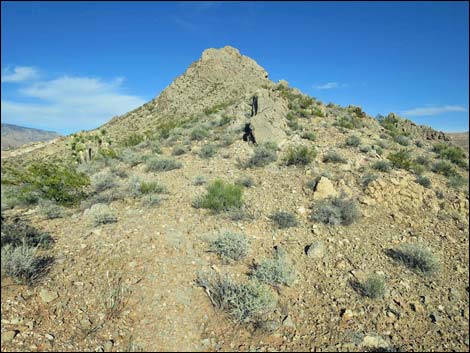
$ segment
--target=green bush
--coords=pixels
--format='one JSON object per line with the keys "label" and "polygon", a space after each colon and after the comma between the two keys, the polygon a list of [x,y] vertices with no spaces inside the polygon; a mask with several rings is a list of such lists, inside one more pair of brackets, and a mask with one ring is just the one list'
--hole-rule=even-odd
{"label": "green bush", "polygon": [[439,161],[435,163],[434,163],[432,167],[432,171],[439,174],[449,177],[455,176],[457,173],[455,169],[449,162],[445,161]]}
{"label": "green bush", "polygon": [[227,313],[236,320],[241,322],[260,321],[261,317],[272,311],[276,305],[276,298],[270,289],[265,286],[255,282],[251,282],[244,284],[235,282],[228,276],[221,277],[220,275],[212,274],[207,274],[199,273],[197,283],[204,288],[210,297],[212,303],[219,309]]}
{"label": "green bush", "polygon": [[191,131],[190,135],[190,139],[200,141],[206,138],[209,134],[207,130],[201,127],[197,127]]}
{"label": "green bush", "polygon": [[91,219],[93,225],[96,226],[109,223],[117,222],[117,218],[115,215],[109,208],[106,204],[102,204],[100,203],[94,205],[88,210],[87,214]]}
{"label": "green bush", "polygon": [[373,169],[383,172],[389,172],[391,169],[391,164],[387,161],[376,161],[372,166]]}
{"label": "green bush", "polygon": [[208,159],[214,156],[217,150],[215,145],[209,144],[203,145],[199,153],[199,157],[204,159]]}
{"label": "green bush", "polygon": [[279,228],[285,228],[294,227],[298,225],[297,221],[296,216],[288,212],[281,211],[277,212],[276,212],[270,216],[270,219],[275,223],[276,223]]}
{"label": "green bush", "polygon": [[377,180],[378,177],[376,175],[368,174],[361,179],[361,185],[365,188],[372,182],[376,180]]}
{"label": "green bush", "polygon": [[15,282],[30,285],[43,275],[44,275],[52,261],[52,257],[42,257],[37,255],[37,249],[24,244],[16,247],[9,245],[2,247],[1,252],[1,270],[2,274],[11,277]]}
{"label": "green bush", "polygon": [[20,221],[12,223],[2,220],[1,227],[1,247],[8,245],[13,247],[17,247],[23,245],[30,247],[40,247],[47,248],[53,243],[53,239],[48,233],[42,232],[23,221]]}
{"label": "green bush", "polygon": [[58,205],[52,201],[48,200],[40,200],[39,203],[39,209],[42,214],[48,219],[62,218],[64,216],[65,212],[65,211],[64,207]]}
{"label": "green bush", "polygon": [[430,159],[425,156],[419,156],[415,158],[415,163],[422,166],[427,167],[430,165]]}
{"label": "green bush", "polygon": [[123,150],[122,149],[119,159],[123,162],[133,167],[143,162],[143,156],[140,154],[135,152],[131,149],[128,148]]}
{"label": "green bush", "polygon": [[326,224],[335,225],[349,225],[355,222],[359,219],[360,215],[359,209],[357,203],[352,200],[348,200],[342,197],[336,197],[320,201],[315,207],[315,212],[311,215],[312,220],[321,222]]}
{"label": "green bush", "polygon": [[303,133],[301,137],[304,139],[311,140],[309,141],[314,141],[316,140],[316,136],[315,133],[311,132],[306,132],[304,133]]}
{"label": "green bush", "polygon": [[244,235],[226,231],[219,235],[217,239],[210,243],[210,251],[214,252],[218,254],[225,260],[234,260],[238,261],[246,257],[249,249],[249,245],[247,237]]}
{"label": "green bush", "polygon": [[231,122],[234,118],[226,115],[224,113],[218,123],[218,126],[223,126]]}
{"label": "green bush", "polygon": [[323,158],[323,162],[328,163],[347,163],[346,159],[345,159],[335,151],[331,151],[326,154],[325,154]]}
{"label": "green bush", "polygon": [[347,146],[358,147],[360,145],[361,141],[361,140],[358,136],[352,135],[346,139],[346,144]]}
{"label": "green bush", "polygon": [[185,154],[187,151],[187,149],[183,146],[175,146],[172,151],[172,155],[175,156],[177,156]]}
{"label": "green bush", "polygon": [[253,178],[249,177],[244,177],[236,180],[235,183],[237,185],[243,186],[249,188],[255,185]]}
{"label": "green bush", "polygon": [[385,282],[383,276],[377,274],[373,274],[368,276],[364,282],[358,285],[360,291],[363,296],[369,297],[373,299],[382,298],[385,293]]}
{"label": "green bush", "polygon": [[249,168],[258,167],[263,167],[277,160],[277,151],[267,144],[263,144],[255,147],[253,156],[251,156],[249,160],[245,163],[245,167]]}
{"label": "green bush", "polygon": [[413,164],[410,156],[410,152],[404,149],[394,153],[390,153],[387,158],[391,161],[393,167],[395,168],[399,168],[407,170],[410,170]]}
{"label": "green bush", "polygon": [[456,174],[449,177],[447,185],[457,190],[461,189],[463,186],[467,186],[467,190],[468,188],[468,179],[466,179],[460,175],[458,174]]}
{"label": "green bush", "polygon": [[19,197],[23,199],[33,196],[37,201],[41,198],[54,201],[61,205],[69,206],[74,205],[85,196],[84,189],[90,183],[89,179],[85,174],[77,172],[75,168],[71,165],[48,162],[33,162],[25,169],[13,169],[8,168],[6,177],[2,179],[2,184],[16,185],[19,189]]}
{"label": "green bush", "polygon": [[286,285],[288,286],[292,285],[296,278],[295,272],[287,261],[285,257],[277,252],[273,259],[266,259],[261,262],[254,267],[251,273],[251,276],[262,282],[272,285]]}
{"label": "green bush", "polygon": [[110,189],[116,186],[117,185],[116,181],[116,177],[111,173],[107,171],[103,171],[93,175],[91,178],[91,184],[95,191],[99,193],[105,190]]}
{"label": "green bush", "polygon": [[439,261],[432,252],[421,244],[412,243],[410,244],[405,244],[401,245],[398,249],[392,250],[389,253],[390,256],[396,260],[401,262],[410,268],[420,273],[425,274],[431,274],[439,270]]}
{"label": "green bush", "polygon": [[316,151],[312,148],[305,146],[299,146],[295,147],[290,147],[287,152],[287,154],[284,159],[284,163],[288,166],[293,165],[308,165],[313,161],[316,156]]}
{"label": "green bush", "polygon": [[202,185],[207,183],[207,181],[205,177],[203,176],[196,176],[193,181],[193,184],[199,186],[197,185]]}
{"label": "green bush", "polygon": [[136,133],[133,133],[128,136],[121,141],[121,145],[125,147],[130,147],[135,146],[139,144],[144,141],[144,136]]}
{"label": "green bush", "polygon": [[431,180],[425,176],[419,176],[416,178],[416,182],[426,188],[429,188],[431,185]]}
{"label": "green bush", "polygon": [[153,158],[149,158],[146,162],[147,167],[147,171],[151,171],[155,172],[162,171],[168,171],[176,169],[182,168],[182,163],[179,162],[175,160],[166,158],[152,157]]}
{"label": "green bush", "polygon": [[218,213],[224,211],[228,211],[233,208],[241,208],[243,204],[243,190],[241,186],[225,183],[221,180],[216,180],[208,186],[206,194],[200,198],[196,199],[193,205],[195,207],[206,208]]}
{"label": "green bush", "polygon": [[335,125],[343,128],[350,129],[358,129],[363,127],[364,125],[363,121],[358,117],[354,115],[350,115],[346,116],[343,116],[337,119],[337,121],[333,124]]}
{"label": "green bush", "polygon": [[403,135],[397,135],[394,137],[394,141],[403,146],[408,146],[410,145],[410,141],[409,138]]}

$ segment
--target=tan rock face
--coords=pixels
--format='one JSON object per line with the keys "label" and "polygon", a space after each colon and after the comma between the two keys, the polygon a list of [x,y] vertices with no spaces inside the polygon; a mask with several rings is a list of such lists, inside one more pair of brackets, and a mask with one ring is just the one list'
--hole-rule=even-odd
{"label": "tan rock face", "polygon": [[321,200],[329,197],[333,197],[338,195],[338,193],[333,186],[332,182],[327,178],[325,177],[321,177],[316,186],[314,194],[314,200]]}

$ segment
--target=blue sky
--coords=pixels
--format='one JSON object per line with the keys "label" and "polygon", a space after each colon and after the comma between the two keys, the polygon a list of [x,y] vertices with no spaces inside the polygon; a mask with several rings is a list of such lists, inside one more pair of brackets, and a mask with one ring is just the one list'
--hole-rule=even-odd
{"label": "blue sky", "polygon": [[359,105],[370,115],[394,113],[442,131],[467,131],[469,127],[469,2],[161,2],[16,2],[2,1],[1,6],[1,79],[1,112],[2,122],[68,133],[97,127],[116,115],[122,114],[155,97],[178,76],[209,47],[235,46],[243,54],[251,57],[267,70],[272,80],[286,79],[291,85],[327,103],[332,102],[342,105]]}

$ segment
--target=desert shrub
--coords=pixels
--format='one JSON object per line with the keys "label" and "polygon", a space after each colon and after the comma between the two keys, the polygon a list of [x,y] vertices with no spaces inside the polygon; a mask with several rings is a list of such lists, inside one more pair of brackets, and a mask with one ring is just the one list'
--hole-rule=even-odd
{"label": "desert shrub", "polygon": [[101,224],[105,224],[110,223],[117,222],[117,218],[115,215],[106,204],[103,204],[99,203],[99,204],[92,205],[90,209],[89,208],[87,214],[90,218],[94,226],[97,226]]}
{"label": "desert shrub", "polygon": [[403,146],[408,146],[410,145],[410,141],[409,138],[403,135],[397,135],[394,137],[394,141]]}
{"label": "desert shrub", "polygon": [[[18,187],[16,187],[9,185],[2,185],[1,188],[1,209],[2,213],[5,210],[11,209],[17,206],[21,205],[21,201],[18,197]],[[39,195],[37,198],[33,203],[36,203],[39,199]]]}
{"label": "desert shrub", "polygon": [[292,120],[288,120],[287,123],[288,127],[295,131],[301,129],[301,125],[299,124],[298,119],[290,119]]}
{"label": "desert shrub", "polygon": [[185,154],[187,151],[187,149],[183,146],[178,145],[180,146],[175,146],[172,151],[172,154],[173,156],[177,156]]}
{"label": "desert shrub", "polygon": [[53,239],[48,233],[42,232],[23,221],[16,221],[12,223],[6,221],[2,221],[1,226],[1,247],[8,245],[13,247],[17,247],[23,245],[30,247],[40,247],[47,248],[53,243]]}
{"label": "desert shrub", "polygon": [[62,218],[64,216],[65,212],[65,208],[53,202],[48,200],[40,200],[38,205],[39,207],[39,211],[48,219]]}
{"label": "desert shrub", "polygon": [[84,189],[89,183],[89,179],[85,174],[77,172],[75,168],[70,165],[51,162],[33,162],[25,169],[17,169],[9,168],[4,179],[2,174],[2,184],[17,185],[20,198],[34,197],[37,203],[40,198],[54,201],[61,205],[68,206],[74,205],[85,196]]}
{"label": "desert shrub", "polygon": [[323,162],[328,163],[346,163],[347,161],[341,155],[334,151],[331,151],[326,154],[325,154],[323,158]]}
{"label": "desert shrub", "polygon": [[276,253],[274,257],[270,259],[266,259],[262,261],[253,268],[250,275],[260,281],[272,285],[285,285],[290,286],[296,280],[296,275],[290,263],[286,260],[285,256],[278,253]]}
{"label": "desert shrub", "polygon": [[373,169],[383,172],[388,172],[391,170],[391,166],[390,162],[386,161],[376,161],[372,166]]}
{"label": "desert shrub", "polygon": [[155,181],[144,181],[139,178],[134,176],[129,182],[128,189],[131,195],[135,197],[139,197],[143,195],[155,193],[162,193],[166,192],[166,188]]}
{"label": "desert shrub", "polygon": [[361,140],[358,136],[352,135],[346,139],[346,144],[347,146],[351,146],[356,147],[360,145],[361,141]]}
{"label": "desert shrub", "polygon": [[316,136],[314,132],[307,132],[303,133],[301,137],[304,139],[311,140],[309,141],[314,141],[316,140]]}
{"label": "desert shrub", "polygon": [[413,164],[410,156],[410,152],[404,149],[401,150],[393,153],[389,154],[387,158],[391,161],[393,167],[395,168],[399,168],[407,170],[411,169],[412,164]]}
{"label": "desert shrub", "polygon": [[306,146],[298,146],[296,147],[290,147],[287,152],[287,154],[284,158],[284,162],[286,166],[293,165],[307,165],[311,163],[314,159],[316,157],[316,153],[314,149]]}
{"label": "desert shrub", "polygon": [[106,271],[106,280],[101,282],[100,288],[101,288],[100,294],[101,304],[107,320],[113,319],[118,317],[124,308],[126,303],[126,300],[131,291],[129,287],[125,284],[121,271],[111,270],[113,271]]}
{"label": "desert shrub", "polygon": [[52,257],[42,257],[37,255],[37,249],[24,244],[16,247],[9,245],[2,247],[1,252],[1,270],[2,274],[11,277],[15,282],[25,284],[31,284],[45,274],[49,266],[52,261]]}
{"label": "desert shrub", "polygon": [[207,130],[200,126],[193,129],[190,134],[190,139],[200,141],[206,138],[209,134]]}
{"label": "desert shrub", "polygon": [[377,180],[378,177],[376,175],[370,174],[366,174],[361,180],[361,185],[365,188],[372,182],[376,180]]}
{"label": "desert shrub", "polygon": [[230,134],[225,134],[220,138],[219,147],[226,147],[232,145],[235,140],[234,136]]}
{"label": "desert shrub", "polygon": [[278,211],[280,212],[276,212],[270,216],[270,219],[280,228],[285,228],[294,227],[298,225],[295,215],[292,214],[288,212],[282,211]]}
{"label": "desert shrub", "polygon": [[450,160],[453,163],[461,167],[465,167],[467,164],[465,155],[464,151],[460,148],[458,147],[448,146],[447,148],[440,151],[440,157],[444,159]]}
{"label": "desert shrub", "polygon": [[447,177],[455,176],[457,173],[454,167],[449,162],[445,161],[439,161],[435,163],[434,163],[432,167],[432,171],[439,174],[443,175]]}
{"label": "desert shrub", "polygon": [[210,297],[211,301],[217,309],[221,310],[227,313],[236,320],[242,322],[259,321],[262,316],[272,311],[276,305],[276,298],[269,288],[256,282],[240,283],[234,282],[232,278],[211,273],[207,274],[199,273],[197,283],[204,288]]}
{"label": "desert shrub", "polygon": [[208,159],[214,156],[217,150],[215,145],[209,144],[203,145],[199,153],[199,157],[204,159]]}
{"label": "desert shrub", "polygon": [[262,167],[267,165],[277,160],[277,151],[270,146],[266,144],[255,146],[254,153],[245,164],[245,167],[249,168],[256,167]]}
{"label": "desert shrub", "polygon": [[207,181],[205,177],[203,176],[196,176],[193,181],[193,185],[202,185],[207,183]]}
{"label": "desert shrub", "polygon": [[348,129],[358,129],[363,127],[364,125],[362,119],[354,115],[346,115],[348,116],[343,116],[337,119],[334,125],[337,126]]}
{"label": "desert shrub", "polygon": [[193,206],[197,208],[206,208],[218,213],[223,211],[227,211],[232,208],[240,208],[243,204],[243,190],[241,186],[225,183],[221,180],[216,180],[207,187],[207,193],[193,202]]}
{"label": "desert shrub", "polygon": [[218,122],[217,124],[218,126],[222,126],[226,125],[231,122],[234,118],[229,116],[225,114],[222,114],[222,116]]}
{"label": "desert shrub", "polygon": [[238,261],[246,257],[249,249],[249,245],[248,240],[246,236],[242,234],[232,233],[234,232],[225,231],[218,236],[210,245],[210,251],[214,252],[221,256],[225,260],[234,260]]}
{"label": "desert shrub", "polygon": [[311,219],[315,221],[319,221],[326,224],[335,225],[349,225],[355,222],[359,219],[360,215],[359,209],[356,202],[352,200],[348,200],[343,197],[336,197],[320,201],[315,207],[316,211],[312,214]]}
{"label": "desert shrub", "polygon": [[127,168],[124,164],[120,163],[118,164],[112,165],[110,168],[110,172],[116,176],[120,178],[127,178],[128,176]]}
{"label": "desert shrub", "polygon": [[423,274],[431,274],[439,270],[439,262],[435,255],[427,248],[421,244],[413,243],[408,244],[404,244],[396,249],[389,252],[389,255],[396,260],[401,262],[411,269]]}
{"label": "desert shrub", "polygon": [[383,138],[388,138],[386,137],[380,137],[383,139],[377,140],[376,141],[377,145],[384,149],[388,149],[390,146],[390,142]]}
{"label": "desert shrub", "polygon": [[455,175],[450,176],[447,183],[448,186],[458,190],[465,186],[468,188],[468,179],[466,179],[460,175],[459,174],[455,174]]}
{"label": "desert shrub", "polygon": [[425,176],[418,176],[416,179],[416,183],[420,184],[421,185],[426,188],[429,188],[431,185],[431,180]]}
{"label": "desert shrub", "polygon": [[307,182],[306,182],[305,186],[309,189],[313,191],[315,191],[316,186],[319,180],[319,178],[315,178],[315,179],[310,180]]}
{"label": "desert shrub", "polygon": [[416,157],[414,163],[415,161],[415,164],[421,165],[425,167],[428,167],[430,163],[430,159],[425,156],[421,155],[421,156]]}
{"label": "desert shrub", "polygon": [[385,292],[385,282],[383,276],[376,274],[372,274],[367,277],[365,281],[356,285],[362,295],[374,299],[380,298],[384,296]]}
{"label": "desert shrub", "polygon": [[91,178],[91,184],[95,191],[99,193],[105,190],[110,189],[116,186],[117,185],[115,176],[111,173],[108,171],[103,171],[93,175]]}
{"label": "desert shrub", "polygon": [[131,149],[127,148],[122,150],[119,159],[126,164],[127,164],[132,167],[133,167],[143,162],[143,157],[141,154],[137,153]]}
{"label": "desert shrub", "polygon": [[361,146],[359,150],[361,151],[359,152],[365,153],[369,153],[371,151],[371,147],[369,146]]}
{"label": "desert shrub", "polygon": [[136,133],[133,133],[124,138],[121,142],[121,145],[125,147],[132,147],[137,145],[144,141],[144,136]]}
{"label": "desert shrub", "polygon": [[415,142],[415,146],[419,148],[423,148],[424,146],[423,142],[420,140],[416,140]]}
{"label": "desert shrub", "polygon": [[161,196],[154,194],[146,194],[142,199],[142,204],[147,207],[151,207],[156,206],[160,204],[162,200]]}
{"label": "desert shrub", "polygon": [[168,171],[176,169],[182,168],[182,163],[179,162],[173,159],[156,157],[152,157],[152,158],[147,159],[146,163],[147,167],[147,171],[159,172],[160,171]]}
{"label": "desert shrub", "polygon": [[158,140],[154,140],[149,143],[152,153],[157,154],[161,154],[162,152],[162,148]]}
{"label": "desert shrub", "polygon": [[249,177],[243,177],[236,180],[235,183],[237,185],[243,186],[249,188],[255,185],[253,178]]}

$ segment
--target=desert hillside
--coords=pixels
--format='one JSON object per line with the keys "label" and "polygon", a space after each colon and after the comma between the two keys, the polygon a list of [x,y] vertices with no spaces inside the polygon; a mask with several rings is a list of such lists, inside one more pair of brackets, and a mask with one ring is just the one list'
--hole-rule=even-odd
{"label": "desert hillside", "polygon": [[[10,154],[2,158],[2,351],[469,351],[469,234],[468,153],[452,144],[446,134],[413,123],[392,113],[375,120],[357,106],[328,105],[289,86],[287,81],[273,82],[260,65],[231,47],[209,49],[155,99],[133,111],[112,119],[99,129],[82,132]],[[244,126],[250,122],[257,144],[243,141]],[[258,113],[252,117],[252,95],[258,96]]]}
{"label": "desert hillside", "polygon": [[61,136],[55,132],[23,127],[15,125],[1,123],[1,149],[3,150],[16,148],[25,144],[33,142],[48,141],[56,138]]}
{"label": "desert hillside", "polygon": [[469,132],[465,132],[463,133],[448,133],[448,134],[453,142],[457,145],[464,149],[468,152],[469,150]]}

